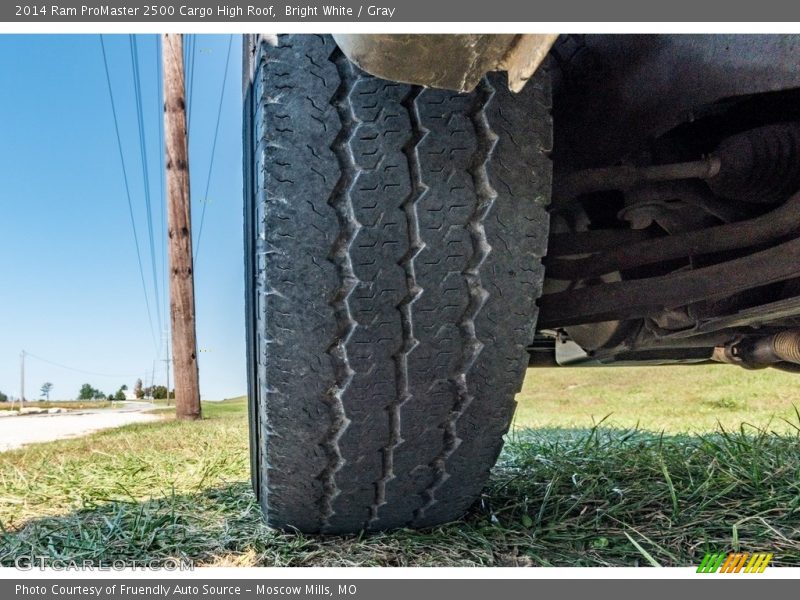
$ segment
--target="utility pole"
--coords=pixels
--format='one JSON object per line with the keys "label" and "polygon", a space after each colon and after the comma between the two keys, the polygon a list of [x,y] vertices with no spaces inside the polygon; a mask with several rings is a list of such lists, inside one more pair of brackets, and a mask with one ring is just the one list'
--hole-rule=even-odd
{"label": "utility pole", "polygon": [[25,356],[26,354],[24,350],[21,351],[20,376],[20,410],[24,407],[25,395]]}
{"label": "utility pole", "polygon": [[160,359],[166,364],[166,383],[167,395],[166,402],[168,407],[170,404],[170,397],[169,376],[169,372],[170,366],[169,368],[170,361],[169,357],[165,359]]}
{"label": "utility pole", "polygon": [[182,34],[162,34],[162,53],[164,88],[164,116],[166,151],[166,164],[169,261],[170,273],[170,305],[174,367],[176,412],[177,418],[193,420],[201,418],[196,336],[189,176],[182,38]]}
{"label": "utility pole", "polygon": [[170,367],[171,359],[168,353],[168,357],[169,358],[165,359],[166,367],[166,375],[167,397],[167,405],[170,405],[170,396],[169,392],[170,388],[169,381],[170,383]]}
{"label": "utility pole", "polygon": [[168,330],[165,328],[163,331],[163,343],[166,350],[166,358],[160,360],[165,363],[166,371],[166,377],[167,401],[166,403],[168,407],[170,404],[170,367],[171,359],[170,355],[169,334]]}

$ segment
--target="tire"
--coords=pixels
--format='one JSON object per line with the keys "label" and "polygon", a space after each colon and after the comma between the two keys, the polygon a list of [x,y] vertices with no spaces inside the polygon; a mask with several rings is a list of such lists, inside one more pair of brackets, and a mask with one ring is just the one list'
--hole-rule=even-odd
{"label": "tire", "polygon": [[533,339],[548,227],[547,208],[551,179],[550,90],[546,72],[539,72],[517,96],[507,90],[504,76],[492,74],[470,95],[387,82],[362,73],[344,57],[329,36],[280,36],[277,47],[258,44],[245,110],[245,211],[253,480],[269,525],[309,532],[341,533],[434,525],[458,518],[475,502],[502,447],[528,361],[526,347]]}

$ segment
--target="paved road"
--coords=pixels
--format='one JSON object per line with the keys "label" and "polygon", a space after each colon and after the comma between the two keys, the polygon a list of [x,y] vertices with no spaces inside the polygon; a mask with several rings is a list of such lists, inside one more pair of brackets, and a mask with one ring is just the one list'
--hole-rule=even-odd
{"label": "paved road", "polygon": [[18,448],[26,444],[52,441],[60,439],[79,436],[103,429],[113,428],[132,423],[140,423],[158,420],[159,416],[143,413],[156,405],[146,402],[125,402],[120,408],[85,410],[66,413],[7,417],[0,418],[0,452]]}

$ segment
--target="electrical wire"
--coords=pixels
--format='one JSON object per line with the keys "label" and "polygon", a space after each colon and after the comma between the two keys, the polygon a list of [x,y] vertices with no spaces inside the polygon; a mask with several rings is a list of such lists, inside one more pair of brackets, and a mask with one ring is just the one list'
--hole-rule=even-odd
{"label": "electrical wire", "polygon": [[137,115],[139,138],[140,156],[142,165],[147,227],[149,242],[149,249],[155,302],[158,331],[162,330],[161,310],[156,261],[155,242],[153,224],[151,194],[151,186],[149,174],[147,143],[144,121],[143,101],[139,60],[138,43],[135,35],[129,34],[129,44],[134,85],[134,92]]}
{"label": "electrical wire", "polygon": [[187,57],[189,60],[188,80],[187,101],[187,137],[191,122],[193,94],[193,87],[195,68],[196,46],[196,35],[187,35],[184,37],[188,37],[188,44]]}
{"label": "electrical wire", "polygon": [[160,177],[159,192],[161,215],[161,229],[162,251],[161,261],[162,273],[162,285],[164,314],[169,316],[169,308],[167,274],[167,219],[164,175],[165,167],[165,154],[163,88],[163,76],[161,59],[161,40],[159,35],[155,37],[157,85],[157,101],[159,152],[159,171]]}
{"label": "electrical wire", "polygon": [[227,53],[224,73],[221,87],[215,131],[212,145],[209,165],[204,195],[202,198],[203,203],[197,239],[195,246],[194,258],[195,268],[200,247],[202,236],[207,205],[209,204],[208,196],[213,169],[215,154],[220,126],[223,103],[229,69],[233,35],[230,35],[227,49]]}
{"label": "electrical wire", "polygon": [[39,356],[26,351],[24,356],[30,357],[50,365],[78,373],[83,374],[100,377],[114,378],[135,377],[141,374],[141,372],[136,373],[118,374],[110,374],[91,371],[71,367]]}
{"label": "electrical wire", "polygon": [[119,128],[118,118],[111,81],[106,50],[102,33],[100,35],[100,40],[104,66],[106,79],[114,122],[117,143],[123,175],[130,220],[134,238],[137,260],[146,307],[150,330],[154,346],[157,346],[153,326],[152,312],[150,305],[141,257],[140,246],[135,221],[132,201]]}

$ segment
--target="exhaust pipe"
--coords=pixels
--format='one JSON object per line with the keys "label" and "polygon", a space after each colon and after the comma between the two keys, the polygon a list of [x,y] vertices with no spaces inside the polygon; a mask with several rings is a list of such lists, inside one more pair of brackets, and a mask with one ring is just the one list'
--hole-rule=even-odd
{"label": "exhaust pipe", "polygon": [[800,330],[787,330],[772,335],[755,338],[748,338],[714,349],[711,360],[732,364],[736,364],[746,368],[753,369],[763,368],[780,363],[788,363],[800,365]]}

